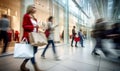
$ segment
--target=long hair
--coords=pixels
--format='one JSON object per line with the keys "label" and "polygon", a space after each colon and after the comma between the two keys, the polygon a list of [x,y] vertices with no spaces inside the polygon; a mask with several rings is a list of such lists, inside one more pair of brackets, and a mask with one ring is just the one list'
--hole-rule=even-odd
{"label": "long hair", "polygon": [[[33,3],[32,5],[28,5],[26,12],[28,14],[30,14],[31,13],[33,8],[34,7]],[[32,18],[36,19],[34,15],[32,14],[31,14]]]}
{"label": "long hair", "polygon": [[29,13],[27,14],[31,13],[32,9],[34,5],[32,4],[33,5],[29,5],[27,8],[26,13]]}

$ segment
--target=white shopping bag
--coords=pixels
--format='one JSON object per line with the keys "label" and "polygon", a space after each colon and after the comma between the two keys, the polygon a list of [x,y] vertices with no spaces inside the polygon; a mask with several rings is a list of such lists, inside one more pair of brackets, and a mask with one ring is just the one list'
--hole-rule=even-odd
{"label": "white shopping bag", "polygon": [[34,53],[33,46],[25,42],[24,44],[23,41],[20,43],[15,43],[14,52],[14,57],[17,58],[27,59],[28,57],[28,59],[33,57],[34,55]]}

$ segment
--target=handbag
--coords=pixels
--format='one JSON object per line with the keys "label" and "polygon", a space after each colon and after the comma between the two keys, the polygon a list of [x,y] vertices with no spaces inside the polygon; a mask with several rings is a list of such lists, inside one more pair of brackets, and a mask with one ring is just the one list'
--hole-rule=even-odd
{"label": "handbag", "polygon": [[44,33],[40,32],[33,32],[29,33],[30,44],[36,46],[42,46],[47,44],[47,38],[46,38]]}
{"label": "handbag", "polygon": [[[32,45],[28,44],[28,42],[26,38],[22,38],[24,39],[19,43],[15,43],[14,52],[14,58],[18,58],[27,59],[32,58],[34,55],[34,50]],[[25,41],[24,42],[24,40],[25,40]]]}
{"label": "handbag", "polygon": [[46,29],[44,33],[45,33],[46,38],[48,38],[50,34],[50,30],[48,29]]}
{"label": "handbag", "polygon": [[80,37],[76,37],[73,39],[77,42],[80,41]]}

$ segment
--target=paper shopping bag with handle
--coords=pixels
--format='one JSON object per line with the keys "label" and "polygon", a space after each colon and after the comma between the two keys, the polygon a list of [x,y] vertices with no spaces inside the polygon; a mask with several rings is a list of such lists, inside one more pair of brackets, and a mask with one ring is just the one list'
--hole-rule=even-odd
{"label": "paper shopping bag with handle", "polygon": [[30,44],[36,46],[42,46],[47,44],[47,39],[44,33],[40,32],[39,33],[35,32],[30,32],[32,33],[29,33]]}
{"label": "paper shopping bag with handle", "polygon": [[[25,59],[28,58],[26,59],[31,58],[34,56],[33,47],[32,45],[28,44],[27,39],[24,38],[20,43],[15,43],[14,52],[14,56],[12,57]],[[24,40],[25,40],[25,41],[24,42]]]}

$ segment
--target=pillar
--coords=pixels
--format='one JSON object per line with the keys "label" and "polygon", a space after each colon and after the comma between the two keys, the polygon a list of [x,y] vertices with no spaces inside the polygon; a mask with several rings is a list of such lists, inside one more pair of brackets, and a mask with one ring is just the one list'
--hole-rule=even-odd
{"label": "pillar", "polygon": [[56,24],[58,24],[59,26],[55,28],[55,36],[54,37],[56,42],[60,42],[60,29],[59,17],[60,13],[59,15],[59,5],[58,5],[54,3],[54,15],[55,19],[54,17],[55,23]]}
{"label": "pillar", "polygon": [[69,43],[69,0],[65,0],[66,2],[65,1],[66,5],[65,8],[65,12],[64,16],[65,18],[64,31],[64,43],[67,44]]}

